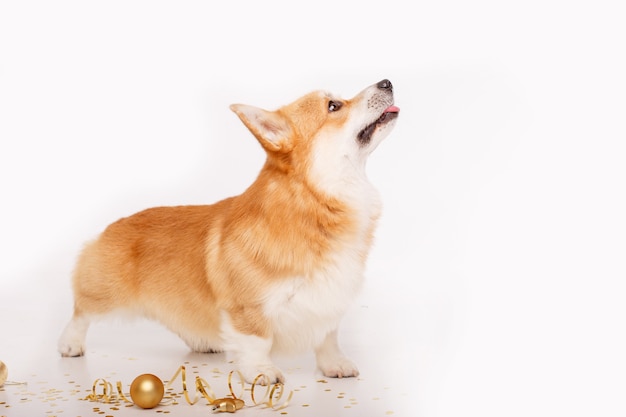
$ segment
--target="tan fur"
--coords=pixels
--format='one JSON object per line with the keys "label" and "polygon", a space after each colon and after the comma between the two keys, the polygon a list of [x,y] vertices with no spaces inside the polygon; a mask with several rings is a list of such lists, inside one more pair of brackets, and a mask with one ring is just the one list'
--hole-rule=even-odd
{"label": "tan fur", "polygon": [[[375,209],[364,221],[360,208],[320,188],[310,176],[314,140],[321,140],[341,129],[350,114],[352,102],[344,99],[345,112],[328,113],[328,96],[316,91],[256,121],[247,116],[243,107],[232,107],[267,152],[267,159],[255,182],[239,196],[226,199],[212,205],[151,208],[111,224],[95,241],[88,244],[80,256],[73,277],[75,300],[74,318],[98,317],[114,310],[127,311],[158,320],[177,333],[195,350],[220,350],[222,316],[226,312],[234,329],[241,334],[270,338],[275,331],[266,310],[267,289],[278,283],[300,277],[311,279],[336,261],[335,255],[351,242],[361,242],[355,248],[355,256],[364,264],[371,241],[378,213]],[[63,355],[70,356],[84,353],[61,347]],[[198,340],[209,341],[210,345],[198,344]]]}

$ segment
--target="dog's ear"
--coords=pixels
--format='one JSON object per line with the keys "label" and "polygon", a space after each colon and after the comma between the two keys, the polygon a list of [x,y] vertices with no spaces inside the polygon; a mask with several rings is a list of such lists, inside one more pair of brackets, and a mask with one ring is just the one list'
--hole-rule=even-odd
{"label": "dog's ear", "polygon": [[237,114],[245,125],[258,140],[266,150],[275,152],[286,151],[290,150],[290,138],[292,134],[290,125],[280,113],[268,111],[254,106],[239,104],[233,104],[229,108]]}

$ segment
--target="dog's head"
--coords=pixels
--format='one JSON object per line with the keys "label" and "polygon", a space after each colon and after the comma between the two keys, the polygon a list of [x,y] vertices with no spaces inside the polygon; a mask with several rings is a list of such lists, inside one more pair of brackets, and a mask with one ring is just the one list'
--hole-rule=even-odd
{"label": "dog's head", "polygon": [[268,154],[268,161],[283,169],[315,175],[318,181],[332,182],[345,175],[349,175],[351,170],[362,171],[367,157],[391,131],[400,110],[394,104],[393,87],[390,81],[385,79],[364,89],[352,99],[342,99],[329,93],[320,91],[309,93],[294,102],[275,111],[268,111],[253,106],[238,104],[231,105],[231,108],[259,141]]}

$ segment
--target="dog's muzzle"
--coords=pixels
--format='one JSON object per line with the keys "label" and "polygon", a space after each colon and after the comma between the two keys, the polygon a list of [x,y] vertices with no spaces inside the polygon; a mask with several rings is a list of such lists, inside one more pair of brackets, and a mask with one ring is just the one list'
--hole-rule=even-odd
{"label": "dog's muzzle", "polygon": [[376,94],[387,96],[380,100],[385,107],[380,117],[360,131],[356,137],[361,145],[367,145],[371,140],[372,136],[377,128],[397,118],[399,113],[399,108],[393,105],[393,85],[387,78],[375,84],[380,91]]}

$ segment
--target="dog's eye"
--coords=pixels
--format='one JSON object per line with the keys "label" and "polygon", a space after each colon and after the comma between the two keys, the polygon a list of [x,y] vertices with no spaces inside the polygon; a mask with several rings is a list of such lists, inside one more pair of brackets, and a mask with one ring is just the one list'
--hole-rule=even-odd
{"label": "dog's eye", "polygon": [[333,112],[337,111],[342,107],[342,103],[335,101],[329,101],[328,106],[328,110],[329,112]]}

